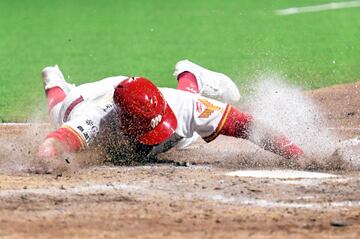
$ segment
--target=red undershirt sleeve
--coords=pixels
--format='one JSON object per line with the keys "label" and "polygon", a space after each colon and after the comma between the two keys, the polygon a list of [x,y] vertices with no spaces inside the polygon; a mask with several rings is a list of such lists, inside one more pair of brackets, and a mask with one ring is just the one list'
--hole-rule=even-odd
{"label": "red undershirt sleeve", "polygon": [[73,152],[77,152],[85,148],[85,143],[81,136],[74,130],[70,127],[68,126],[64,126],[54,131],[47,136],[47,138],[54,138],[63,143],[68,150],[68,151]]}

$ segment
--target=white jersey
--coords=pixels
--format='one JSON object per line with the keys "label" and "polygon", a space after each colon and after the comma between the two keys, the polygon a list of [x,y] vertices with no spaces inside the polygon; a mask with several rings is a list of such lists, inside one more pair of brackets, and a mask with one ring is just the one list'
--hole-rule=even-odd
{"label": "white jersey", "polygon": [[[60,125],[76,133],[84,148],[90,147],[100,133],[108,131],[102,129],[107,122],[111,125],[117,125],[117,120],[113,100],[113,94],[115,86],[129,77],[121,76],[107,78],[93,83],[84,84],[73,88],[67,95],[62,103],[60,103],[53,108],[50,113],[53,123]],[[197,134],[209,142],[218,135],[222,127],[230,107],[226,104],[199,95],[184,91],[167,88],[159,88],[168,104],[175,114],[177,119],[177,128],[174,135],[167,141],[154,148],[152,152],[155,154],[159,152],[164,151],[174,146],[180,142],[181,147],[186,146],[197,138]]]}

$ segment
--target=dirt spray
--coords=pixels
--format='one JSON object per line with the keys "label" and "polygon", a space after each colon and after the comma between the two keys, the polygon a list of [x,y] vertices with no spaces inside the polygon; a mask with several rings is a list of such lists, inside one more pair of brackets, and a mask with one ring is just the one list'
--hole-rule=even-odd
{"label": "dirt spray", "polygon": [[[301,88],[287,84],[281,77],[274,75],[261,75],[253,86],[254,90],[251,97],[250,107],[250,111],[257,120],[286,135],[296,143],[303,148],[307,156],[314,157],[322,157],[329,156],[336,150],[336,136],[327,130],[326,121],[321,111],[310,98],[306,96]],[[253,140],[258,141],[264,133],[257,129],[255,124],[252,136]]]}

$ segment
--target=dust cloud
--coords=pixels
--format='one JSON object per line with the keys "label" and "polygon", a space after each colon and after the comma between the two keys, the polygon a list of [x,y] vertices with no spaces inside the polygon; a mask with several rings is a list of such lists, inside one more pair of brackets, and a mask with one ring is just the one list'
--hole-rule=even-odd
{"label": "dust cloud", "polygon": [[[253,114],[254,118],[273,129],[286,135],[304,150],[306,157],[312,160],[306,163],[311,164],[316,168],[334,169],[345,168],[349,169],[349,166],[353,168],[359,166],[359,159],[355,153],[349,149],[344,150],[337,135],[332,131],[328,130],[329,127],[325,115],[312,99],[306,95],[301,87],[288,84],[282,77],[275,75],[260,75],[252,87],[253,91],[250,95],[249,111]],[[255,142],[260,142],[265,133],[262,128],[254,124],[252,131],[251,139]],[[305,168],[310,165],[304,165]]]}
{"label": "dust cloud", "polygon": [[25,123],[27,124],[2,125],[0,129],[2,133],[0,140],[1,149],[0,152],[0,172],[19,172],[24,171],[30,166],[30,162],[33,158],[36,153],[37,146],[39,145],[46,135],[44,131],[44,124],[32,123]]}
{"label": "dust cloud", "polygon": [[[336,136],[331,133],[327,128],[326,120],[321,111],[310,98],[305,95],[300,87],[293,86],[288,84],[278,76],[261,76],[254,85],[254,90],[251,97],[250,111],[257,120],[286,135],[290,138],[297,144],[302,147],[307,155],[312,157],[327,156],[331,155],[336,150]],[[256,142],[260,139],[263,132],[259,132],[254,128],[252,136]]]}

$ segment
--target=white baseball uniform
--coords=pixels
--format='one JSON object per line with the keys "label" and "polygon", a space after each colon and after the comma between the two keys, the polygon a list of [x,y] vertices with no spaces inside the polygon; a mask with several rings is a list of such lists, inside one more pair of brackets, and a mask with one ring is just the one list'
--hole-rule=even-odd
{"label": "white baseball uniform", "polygon": [[[113,97],[114,87],[124,80],[129,77],[121,76],[110,77],[93,83],[84,84],[72,88],[67,94],[64,100],[54,107],[50,112],[51,118],[53,123],[59,126],[67,128],[76,134],[82,145],[82,148],[87,148],[91,146],[97,137],[105,132],[108,132],[109,124],[112,131],[116,131],[117,119],[113,101]],[[219,133],[230,109],[228,105],[215,100],[204,97],[200,95],[184,91],[168,88],[159,88],[168,104],[175,114],[177,119],[178,125],[174,135],[169,138],[168,140],[153,148],[152,154],[154,154],[168,150],[176,145],[180,148],[183,148],[194,142],[197,138],[196,133],[207,141],[213,140]],[[106,134],[101,136],[106,138]]]}

